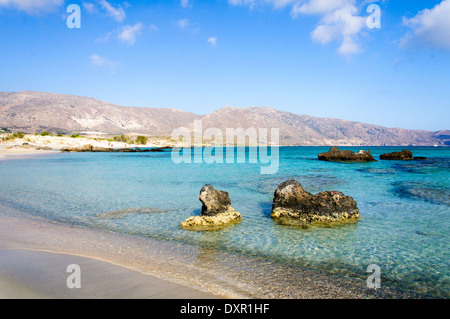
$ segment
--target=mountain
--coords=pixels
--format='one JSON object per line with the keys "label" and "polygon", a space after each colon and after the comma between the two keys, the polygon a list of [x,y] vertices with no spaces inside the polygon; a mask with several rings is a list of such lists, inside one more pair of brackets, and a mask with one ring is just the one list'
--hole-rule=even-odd
{"label": "mountain", "polygon": [[87,97],[27,91],[15,93],[0,93],[0,126],[27,132],[39,132],[44,130],[65,133],[88,131],[93,131],[117,134],[128,132],[147,133],[155,135],[168,135],[175,129],[202,117],[191,113],[172,109],[152,108],[124,107]]}
{"label": "mountain", "polygon": [[207,128],[217,128],[225,132],[227,128],[268,128],[270,133],[270,128],[280,128],[280,145],[321,145],[367,145],[374,146],[391,145],[400,146],[415,145],[419,146],[432,145],[450,145],[450,131],[442,131],[436,132],[395,128],[389,128],[368,124],[335,119],[319,118],[280,111],[270,108],[244,108],[225,107],[206,115],[200,115],[168,108],[148,108],[119,106],[92,98],[40,92],[26,91],[17,93],[7,92],[0,92],[0,127],[6,127],[13,130],[33,133],[46,130],[54,132],[71,133],[90,131],[118,134],[130,132],[160,136],[170,135],[174,129],[184,127],[193,130],[195,120],[202,120],[203,131]]}

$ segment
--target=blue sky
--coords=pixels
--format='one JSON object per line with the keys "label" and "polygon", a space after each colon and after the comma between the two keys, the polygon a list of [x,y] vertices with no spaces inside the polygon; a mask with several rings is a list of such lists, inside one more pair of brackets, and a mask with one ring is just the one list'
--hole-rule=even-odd
{"label": "blue sky", "polygon": [[[357,121],[393,127],[432,130],[449,129],[450,107],[450,0],[409,1],[395,0],[376,1],[348,0],[171,0],[160,1],[69,0],[0,0],[0,91],[32,90],[88,96],[125,106],[169,107],[201,114],[209,113],[224,106],[246,107],[264,106],[295,113]],[[367,23],[367,6],[377,4],[381,10],[381,28],[369,29]],[[78,4],[81,10],[81,28],[68,28],[66,21],[69,15],[66,10],[70,4]]]}

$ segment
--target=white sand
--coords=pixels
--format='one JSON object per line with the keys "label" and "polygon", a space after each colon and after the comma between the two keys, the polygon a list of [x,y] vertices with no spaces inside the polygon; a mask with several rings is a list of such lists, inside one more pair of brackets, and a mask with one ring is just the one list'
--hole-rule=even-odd
{"label": "white sand", "polygon": [[[95,147],[112,148],[154,147],[158,147],[171,146],[167,139],[161,138],[149,138],[147,145],[138,145],[119,142],[112,142],[105,140],[106,136],[95,136],[95,135],[78,138],[73,138],[66,136],[61,137],[53,136],[44,136],[28,134],[20,139],[2,141],[1,138],[6,136],[9,134],[0,134],[0,160],[26,158],[36,156],[53,154],[62,148],[69,147],[78,147],[90,144]],[[53,149],[53,151],[34,150],[34,147],[49,147]],[[25,143],[29,145],[22,145]]]}
{"label": "white sand", "polygon": [[[215,296],[197,290],[163,280],[102,261],[84,257],[38,251],[11,249],[2,249],[0,253],[0,299],[101,299],[194,299],[201,298],[210,299]],[[69,288],[67,284],[68,277],[73,274],[73,270],[67,273],[68,266],[74,264],[80,267],[79,278],[80,288]]]}
{"label": "white sand", "polygon": [[[133,241],[127,242],[127,237],[99,230],[89,230],[78,227],[72,227],[40,220],[12,216],[0,206],[0,298],[5,299],[59,298],[70,299],[74,298],[91,299],[103,298],[122,299],[217,299],[217,296],[204,290],[188,287],[181,282],[169,281],[164,278],[158,278],[150,274],[164,268],[169,269],[169,265],[156,256],[148,256],[139,251],[139,245],[134,246]],[[66,282],[69,275],[66,268],[72,264],[80,265],[81,272],[81,289],[68,289]]]}

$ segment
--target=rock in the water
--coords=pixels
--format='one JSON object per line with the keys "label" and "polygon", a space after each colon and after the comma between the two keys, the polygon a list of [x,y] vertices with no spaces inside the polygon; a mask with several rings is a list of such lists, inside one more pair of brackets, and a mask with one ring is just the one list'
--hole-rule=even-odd
{"label": "rock in the water", "polygon": [[231,207],[227,212],[214,216],[194,216],[190,217],[181,223],[181,227],[185,229],[194,230],[199,231],[220,229],[221,227],[229,225],[241,221],[242,218],[240,213],[236,211]]}
{"label": "rock in the water", "polygon": [[319,160],[327,161],[344,162],[374,162],[376,161],[371,154],[370,151],[366,151],[362,150],[357,153],[355,153],[349,150],[344,150],[340,151],[338,147],[335,146],[328,152],[323,153],[318,156]]}
{"label": "rock in the water", "polygon": [[93,147],[92,150],[92,152],[114,152],[114,149],[112,148],[97,147]]}
{"label": "rock in the water", "polygon": [[209,185],[205,185],[200,191],[199,200],[203,203],[201,215],[204,216],[214,216],[227,211],[231,205],[231,200],[230,200],[228,192],[215,190],[213,186]]}
{"label": "rock in the water", "polygon": [[93,148],[93,146],[89,144],[78,147],[69,147],[63,148],[62,147],[61,152],[92,152]]}
{"label": "rock in the water", "polygon": [[210,230],[233,223],[241,221],[242,217],[240,213],[234,210],[231,204],[228,192],[215,190],[211,185],[206,185],[200,190],[199,200],[203,203],[201,216],[194,216],[187,219],[180,225],[183,228],[194,230]]}
{"label": "rock in the water", "polygon": [[352,197],[347,196],[340,192],[324,192],[314,195],[304,190],[301,184],[295,180],[290,180],[279,185],[275,192],[273,202],[271,217],[285,224],[302,225],[328,225],[337,223],[354,222],[359,220],[359,210],[356,202]]}
{"label": "rock in the water", "polygon": [[402,152],[396,152],[384,154],[380,155],[380,159],[383,160],[411,160],[413,159],[413,155],[411,151],[407,150],[403,150]]}

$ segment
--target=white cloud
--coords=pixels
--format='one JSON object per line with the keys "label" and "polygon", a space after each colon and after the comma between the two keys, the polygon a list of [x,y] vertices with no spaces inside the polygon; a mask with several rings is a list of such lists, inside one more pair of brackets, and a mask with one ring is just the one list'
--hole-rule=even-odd
{"label": "white cloud", "polygon": [[120,28],[118,36],[118,38],[121,42],[126,44],[131,45],[135,44],[136,38],[138,34],[142,33],[143,28],[143,24],[141,23],[137,23],[133,26],[127,25]]}
{"label": "white cloud", "polygon": [[94,53],[89,58],[90,61],[92,65],[99,67],[108,69],[111,73],[114,73],[116,66],[120,63],[112,61],[111,61]]}
{"label": "white cloud", "polygon": [[124,9],[119,5],[117,8],[112,5],[108,1],[104,0],[99,0],[98,2],[101,6],[106,12],[107,15],[112,17],[113,18],[118,22],[122,22],[126,19],[126,15]]}
{"label": "white cloud", "polygon": [[188,28],[191,24],[189,19],[182,19],[180,20],[179,20],[175,23],[177,24],[179,28],[184,29]]}
{"label": "white cloud", "polygon": [[[320,11],[325,13],[319,22],[319,24],[311,34],[312,39],[316,42],[323,44],[326,44],[335,41],[342,43],[341,44],[337,51],[343,55],[349,55],[359,53],[362,49],[359,43],[359,35],[363,29],[367,26],[366,22],[366,18],[357,15],[358,9],[353,5],[347,4],[342,7],[329,7],[328,11]],[[325,7],[308,7],[305,12],[319,12],[315,10],[327,10]]]}
{"label": "white cloud", "polygon": [[180,3],[183,8],[186,8],[191,6],[190,1],[191,0],[181,0]]}
{"label": "white cloud", "polygon": [[43,12],[52,12],[64,3],[64,0],[0,0],[0,6],[7,7],[13,7],[25,12],[29,14],[35,14]]}
{"label": "white cloud", "polygon": [[412,31],[403,37],[400,42],[401,47],[415,47],[450,50],[450,0],[443,0],[442,2],[431,9],[425,9],[421,11],[415,16],[409,19],[405,18],[403,20],[404,25],[412,29]]}
{"label": "white cloud", "polygon": [[213,46],[215,46],[217,43],[217,38],[215,37],[209,37],[207,41],[207,42]]}
{"label": "white cloud", "polygon": [[[331,42],[336,42],[341,43],[337,51],[340,55],[348,56],[362,51],[359,39],[361,32],[367,27],[366,18],[360,15],[360,10],[357,4],[357,0],[228,0],[229,4],[237,6],[248,6],[253,9],[255,6],[270,5],[275,9],[290,7],[290,13],[293,19],[303,15],[318,15],[320,18],[319,22],[315,29],[311,32],[311,38],[316,42],[322,44],[327,44]],[[375,2],[372,0],[366,0],[364,3]]]}
{"label": "white cloud", "polygon": [[306,3],[299,2],[295,4],[292,10],[291,14],[295,16],[299,14],[327,14],[351,4],[355,2],[351,0],[311,0]]}
{"label": "white cloud", "polygon": [[97,12],[97,9],[94,3],[84,2],[82,3],[84,8],[85,8],[88,13],[92,13]]}

